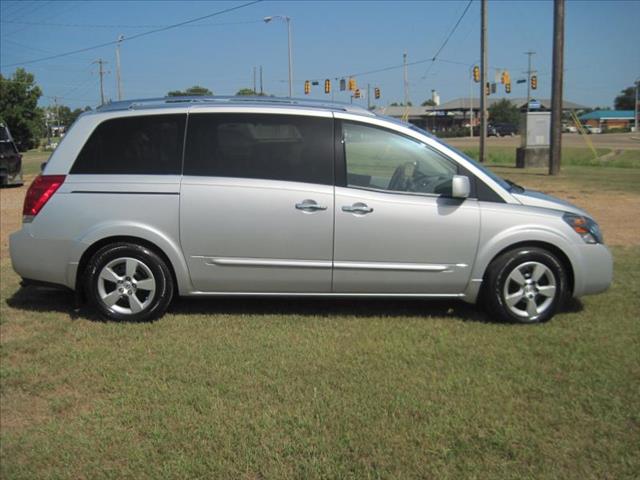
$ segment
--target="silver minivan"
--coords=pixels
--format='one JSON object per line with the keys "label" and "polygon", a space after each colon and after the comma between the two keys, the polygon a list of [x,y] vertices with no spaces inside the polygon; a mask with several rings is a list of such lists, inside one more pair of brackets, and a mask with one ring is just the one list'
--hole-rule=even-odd
{"label": "silver minivan", "polygon": [[568,298],[606,291],[612,280],[612,257],[595,222],[587,213],[566,202],[503,180],[481,165],[417,127],[377,115],[359,107],[289,99],[198,97],[119,102],[80,116],[26,193],[22,229],[10,236],[12,266],[25,282],[55,284],[73,289],[108,319],[140,321],[162,316],[174,296],[222,296],[245,295],[367,297],[433,297],[481,301],[493,318],[526,324],[550,319]]}

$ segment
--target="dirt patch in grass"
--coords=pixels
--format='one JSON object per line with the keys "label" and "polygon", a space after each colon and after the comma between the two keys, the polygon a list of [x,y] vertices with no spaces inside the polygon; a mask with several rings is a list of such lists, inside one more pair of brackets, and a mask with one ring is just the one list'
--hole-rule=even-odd
{"label": "dirt patch in grass", "polygon": [[39,394],[35,394],[28,390],[24,391],[20,389],[12,388],[2,396],[2,403],[3,407],[0,411],[0,423],[6,434],[13,430],[20,430],[43,424],[51,419],[74,418],[90,410],[91,404],[80,392],[68,385],[62,384],[49,391]]}
{"label": "dirt patch in grass", "polygon": [[565,199],[588,212],[597,220],[604,234],[606,244],[613,246],[630,246],[640,243],[640,227],[636,222],[630,221],[632,212],[640,212],[640,195],[635,195],[628,193],[618,193],[566,190],[548,189],[546,193]]}
{"label": "dirt patch in grass", "polygon": [[25,181],[25,186],[5,188],[0,189],[0,231],[1,235],[0,258],[7,258],[9,254],[8,245],[8,241],[9,234],[19,229],[21,224],[22,208],[27,187]]}

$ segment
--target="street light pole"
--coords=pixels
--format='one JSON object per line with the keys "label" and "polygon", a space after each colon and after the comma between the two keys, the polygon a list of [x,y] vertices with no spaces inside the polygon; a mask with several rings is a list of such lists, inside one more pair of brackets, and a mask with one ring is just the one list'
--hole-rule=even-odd
{"label": "street light pole", "polygon": [[268,16],[263,19],[265,23],[268,23],[275,19],[279,19],[284,21],[287,23],[288,45],[288,71],[289,93],[289,98],[293,97],[292,83],[293,85],[292,60],[292,47],[291,24],[291,18],[287,16],[276,15],[278,16]]}
{"label": "street light pole", "polygon": [[526,108],[527,114],[529,111],[529,106],[531,99],[531,84],[532,64],[532,56],[537,52],[531,51],[524,52],[528,57],[527,83],[527,103]]}

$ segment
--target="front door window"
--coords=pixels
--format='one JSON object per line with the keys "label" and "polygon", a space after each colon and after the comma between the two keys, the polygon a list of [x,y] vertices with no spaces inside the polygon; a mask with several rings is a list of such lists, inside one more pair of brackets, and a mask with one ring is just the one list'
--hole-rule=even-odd
{"label": "front door window", "polygon": [[458,173],[454,163],[419,141],[380,128],[344,121],[343,126],[347,179],[347,186],[354,188],[361,188],[393,192],[436,195],[451,195],[452,177]]}

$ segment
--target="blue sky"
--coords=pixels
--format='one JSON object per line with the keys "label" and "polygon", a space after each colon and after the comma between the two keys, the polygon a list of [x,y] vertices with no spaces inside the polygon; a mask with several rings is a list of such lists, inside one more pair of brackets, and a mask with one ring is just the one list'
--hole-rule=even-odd
{"label": "blue sky", "polygon": [[[220,95],[234,94],[241,87],[251,87],[253,66],[263,65],[265,91],[277,95],[287,94],[287,36],[284,22],[265,23],[260,20],[266,15],[287,15],[292,18],[295,96],[303,96],[303,80],[331,78],[402,64],[402,54],[406,50],[409,62],[432,58],[467,5],[467,0],[458,1],[374,2],[298,2],[266,1],[194,24],[124,42],[121,49],[124,98],[163,96],[171,89],[182,89],[195,84],[204,85]],[[115,40],[119,34],[132,35],[211,13],[246,2],[168,1],[59,1],[0,1],[0,60],[2,75],[11,75],[16,66],[5,66]],[[640,1],[566,1],[565,99],[584,104],[610,106],[616,94],[640,76],[640,50],[638,46],[637,22],[640,17]],[[550,96],[553,5],[551,1],[503,1],[489,1],[489,65],[509,69],[512,79],[523,77],[527,50],[536,51],[534,66],[539,72],[539,89],[534,95],[542,99]],[[434,66],[424,63],[409,67],[410,98],[415,105],[430,97],[431,89],[437,90],[443,102],[470,94],[469,67],[479,59],[480,1],[475,0]],[[59,102],[72,106],[96,105],[99,101],[97,66],[90,63],[100,57],[108,62],[105,80],[106,97],[116,99],[115,46],[108,47],[23,66],[35,75],[44,92],[41,104],[50,104],[53,96],[63,97]],[[359,86],[374,85],[382,89],[382,99],[375,102],[382,105],[403,99],[402,68],[357,77]],[[526,87],[513,82],[512,97],[526,96]],[[311,97],[326,98],[320,87],[315,87]],[[347,95],[336,92],[335,100],[349,101]],[[478,95],[478,87],[473,85],[473,95]]]}

